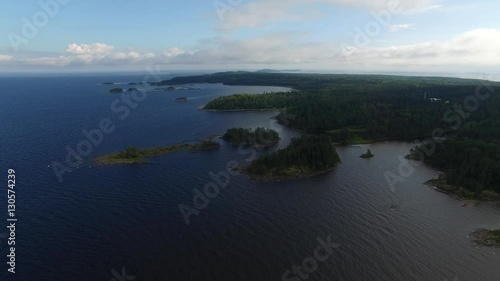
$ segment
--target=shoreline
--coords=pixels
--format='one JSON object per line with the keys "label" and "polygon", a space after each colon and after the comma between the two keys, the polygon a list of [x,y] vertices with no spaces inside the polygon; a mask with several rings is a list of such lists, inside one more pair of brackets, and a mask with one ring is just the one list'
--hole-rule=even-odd
{"label": "shoreline", "polygon": [[500,230],[478,229],[471,233],[471,237],[474,239],[473,242],[478,245],[485,247],[496,248],[500,248]]}
{"label": "shoreline", "polygon": [[225,110],[211,109],[207,109],[203,108],[207,105],[205,105],[198,108],[199,111],[216,112],[269,112],[278,111],[281,109],[231,109]]}
{"label": "shoreline", "polygon": [[269,148],[276,145],[277,144],[281,141],[281,138],[280,138],[274,142],[267,144],[258,144],[260,143],[252,144],[240,142],[232,142],[225,140],[221,137],[221,139],[233,146],[238,146],[242,144],[243,144],[248,147],[257,148]]}
{"label": "shoreline", "polygon": [[446,184],[444,179],[437,179],[431,179],[425,182],[424,184],[432,188],[437,192],[442,193],[448,195],[456,200],[464,202],[464,206],[463,204],[462,207],[467,207],[470,205],[467,203],[484,203],[499,204],[500,202],[500,194],[496,194],[499,198],[491,197],[482,198],[462,196],[459,192],[466,191],[463,187],[453,187],[453,190],[447,190],[441,187]]}
{"label": "shoreline", "polygon": [[[439,187],[438,179],[431,179],[425,183],[425,184],[431,187],[436,191],[453,197],[460,201],[479,202],[500,203],[500,194],[494,193],[492,197],[488,197],[482,198],[470,197],[459,194],[461,192],[468,192],[468,190],[462,187],[454,187],[453,190],[447,190]],[[368,139],[361,139],[363,141],[342,143],[334,143],[338,146],[345,146],[362,145],[393,141],[398,142],[411,142],[408,140],[417,139],[423,139],[428,136],[411,136],[409,137],[392,138]],[[204,109],[204,106],[199,109],[214,112],[254,112],[279,111],[279,109],[238,109],[228,110]],[[286,128],[307,134],[308,132],[284,124],[278,120],[278,123]],[[416,161],[420,161],[411,153],[405,156],[406,159]],[[298,177],[285,178],[281,179],[279,178],[274,181],[287,180],[300,179],[304,177]],[[319,133],[328,133],[328,131],[316,132]],[[273,181],[273,179],[265,180],[264,181]],[[262,179],[256,179],[259,181],[263,181]],[[463,204],[469,206],[466,202]],[[277,120],[279,118],[273,117]]]}
{"label": "shoreline", "polygon": [[336,167],[323,171],[318,171],[300,174],[286,175],[282,176],[266,175],[262,176],[256,175],[251,174],[246,171],[246,167],[239,166],[233,169],[245,175],[255,182],[267,183],[274,182],[287,182],[299,180],[306,179],[322,175],[325,175],[333,171]]}
{"label": "shoreline", "polygon": [[92,160],[98,166],[107,166],[121,164],[148,164],[147,158],[168,154],[183,150],[188,150],[192,152],[205,151],[210,151],[218,149],[221,145],[217,142],[213,141],[202,141],[201,143],[193,144],[180,144],[164,146],[145,148],[134,148],[134,155],[132,156],[126,155],[127,151],[112,152],[112,153],[102,155],[97,157]]}
{"label": "shoreline", "polygon": [[[362,141],[355,142],[341,143],[334,143],[335,145],[342,146],[360,145],[367,144],[372,144],[380,142],[393,141],[407,141],[411,139],[424,139],[429,136],[416,136],[393,138],[367,139],[363,139]],[[215,109],[207,109],[203,108],[207,105],[205,105],[198,108],[199,111],[216,112],[273,112],[282,110],[278,108],[272,109],[229,109],[225,110]],[[304,130],[287,125],[282,122],[275,116],[271,119],[276,119],[280,125],[284,126],[288,129],[303,133],[310,134],[320,134],[324,133],[326,134],[330,134],[329,130],[314,132],[308,132]]]}

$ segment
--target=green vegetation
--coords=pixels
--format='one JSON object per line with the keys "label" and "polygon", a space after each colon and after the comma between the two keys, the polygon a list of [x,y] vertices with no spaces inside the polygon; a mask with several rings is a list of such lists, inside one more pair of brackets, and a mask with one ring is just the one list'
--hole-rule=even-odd
{"label": "green vegetation", "polygon": [[493,240],[498,244],[500,244],[500,230],[493,230],[495,231],[490,231],[490,233],[492,237]]}
{"label": "green vegetation", "polygon": [[500,247],[500,230],[495,230],[479,229],[472,233],[473,238],[476,239],[473,241],[480,245],[490,247]]}
{"label": "green vegetation", "polygon": [[177,102],[187,102],[188,100],[188,98],[186,97],[179,97],[175,99]]}
{"label": "green vegetation", "polygon": [[149,148],[140,149],[135,147],[129,147],[124,151],[119,152],[101,156],[95,159],[96,164],[101,165],[128,164],[139,163],[146,163],[146,158],[172,153],[180,150],[187,149],[190,151],[205,151],[214,150],[219,148],[219,143],[214,141],[207,140],[197,144],[182,144]]}
{"label": "green vegetation", "polygon": [[[208,75],[176,78],[159,83],[166,85],[184,83],[223,83],[229,85],[266,85],[292,87],[297,91],[256,95],[244,94],[217,98],[206,105],[204,109],[217,110],[237,110],[280,109],[280,114],[276,117],[282,124],[310,133],[329,134],[335,143],[346,144],[386,140],[411,140],[429,138],[436,128],[440,128],[448,140],[436,146],[434,153],[421,158],[434,167],[443,170],[446,174],[446,188],[465,197],[480,199],[487,198],[496,198],[500,192],[500,115],[500,83],[487,82],[478,95],[486,96],[486,101],[478,101],[478,108],[470,112],[465,110],[473,105],[471,99],[485,82],[479,80],[433,77],[407,77],[372,75],[337,75],[231,72]],[[415,160],[416,154],[412,154],[407,157]]]}
{"label": "green vegetation", "polygon": [[428,85],[432,84],[439,85],[477,85],[477,81],[470,79],[461,79],[437,77],[408,77],[384,75],[358,75],[336,74],[314,74],[292,73],[272,73],[260,72],[235,71],[231,72],[223,72],[205,75],[195,76],[176,77],[172,79],[159,82],[151,82],[150,84],[156,86],[176,85],[198,83],[222,83],[225,85],[251,85],[288,87],[299,90],[327,90],[338,89],[343,92],[346,89],[351,90],[353,86],[363,89],[368,89],[382,87],[388,84],[397,84],[403,87],[413,85]]}
{"label": "green vegetation", "polygon": [[287,101],[291,96],[291,93],[264,93],[263,95],[241,94],[217,98],[213,100],[202,108],[206,110],[229,111],[244,110],[248,111],[255,110],[273,110],[281,109],[286,107]]}
{"label": "green vegetation", "polygon": [[326,136],[304,136],[293,139],[290,145],[286,148],[271,154],[265,155],[252,162],[245,170],[249,175],[258,180],[268,181],[277,180],[286,180],[307,177],[328,172],[335,167],[336,164],[340,162],[340,158],[337,153],[330,137]]}
{"label": "green vegetation", "polygon": [[223,139],[234,145],[238,145],[243,144],[253,146],[271,146],[277,143],[280,139],[279,135],[276,131],[271,129],[267,129],[259,127],[254,130],[250,129],[240,128],[236,128],[228,129],[221,139]]}
{"label": "green vegetation", "polygon": [[124,151],[119,153],[118,155],[120,158],[131,159],[135,159],[140,157],[141,155],[140,150],[135,147],[129,147]]}
{"label": "green vegetation", "polygon": [[191,145],[189,146],[189,150],[192,151],[207,151],[219,149],[220,145],[218,142],[211,140],[205,140],[201,142],[202,143]]}
{"label": "green vegetation", "polygon": [[436,145],[435,152],[427,156],[418,150],[428,151],[429,147],[425,146],[414,148],[414,154],[419,155],[418,158],[425,158],[425,162],[437,168],[446,172],[446,176],[432,182],[436,187],[458,195],[462,197],[486,200],[500,200],[500,144],[493,142],[488,142],[457,137]]}

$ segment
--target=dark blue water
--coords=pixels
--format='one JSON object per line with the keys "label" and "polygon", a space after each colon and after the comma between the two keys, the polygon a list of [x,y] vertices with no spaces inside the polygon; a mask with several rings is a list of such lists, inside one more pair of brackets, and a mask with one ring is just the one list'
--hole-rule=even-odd
{"label": "dark blue water", "polygon": [[[107,81],[140,82],[144,76],[97,76],[79,77],[1,77],[0,110],[0,173],[6,180],[8,167],[16,170],[17,182],[16,275],[6,275],[6,239],[0,239],[2,251],[1,275],[13,280],[110,280],[124,269],[127,276],[136,280],[281,280],[284,273],[313,254],[319,239],[329,238],[339,245],[324,262],[319,262],[316,269],[299,280],[500,280],[500,250],[475,247],[467,235],[476,228],[500,228],[500,207],[479,203],[463,209],[460,202],[422,184],[439,173],[427,167],[420,167],[392,193],[384,177],[386,171],[397,172],[399,155],[407,155],[411,143],[382,143],[366,146],[337,148],[344,162],[330,174],[300,181],[281,183],[256,183],[243,176],[230,176],[228,185],[197,215],[192,215],[188,226],[179,210],[179,204],[193,205],[193,189],[203,190],[204,186],[213,181],[211,173],[227,172],[226,166],[231,160],[243,164],[254,152],[223,144],[218,151],[198,153],[183,151],[151,159],[150,164],[97,167],[92,163],[93,157],[132,146],[145,147],[196,141],[211,134],[220,134],[230,127],[266,127],[278,130],[283,139],[271,151],[284,147],[298,133],[275,123],[272,112],[218,113],[197,110],[216,96],[286,90],[275,87],[232,87],[220,85],[188,85],[195,89],[172,92],[151,92],[123,119],[110,106],[121,96],[106,93],[113,87],[99,84]],[[92,147],[91,153],[78,168],[63,174],[62,184],[53,171],[53,161],[64,163],[68,147],[76,149],[79,142],[86,139],[82,131],[96,129],[105,117],[111,120],[115,130],[103,138],[102,144]],[[358,158],[368,146],[377,156],[370,160]],[[175,98],[182,96],[190,98],[189,103],[176,103]],[[0,204],[2,210],[6,210],[5,185]],[[1,224],[3,230],[7,213],[2,211]]]}

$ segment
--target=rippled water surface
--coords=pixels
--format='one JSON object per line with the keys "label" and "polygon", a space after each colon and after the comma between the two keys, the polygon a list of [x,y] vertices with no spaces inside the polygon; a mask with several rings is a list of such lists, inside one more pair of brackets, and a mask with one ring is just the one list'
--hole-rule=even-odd
{"label": "rippled water surface", "polygon": [[[312,255],[320,239],[329,238],[340,246],[305,279],[310,280],[461,280],[500,281],[500,250],[475,247],[468,236],[475,228],[500,228],[500,207],[489,204],[474,204],[463,209],[460,202],[423,184],[427,180],[438,175],[437,171],[425,166],[416,167],[412,175],[392,191],[383,175],[388,171],[398,174],[399,157],[407,154],[411,144],[394,142],[337,148],[343,163],[327,175],[292,182],[256,183],[243,176],[232,176],[228,185],[198,215],[190,216],[190,225],[186,224],[179,210],[179,204],[193,205],[193,189],[201,189],[213,180],[210,174],[226,171],[227,162],[235,161],[243,165],[253,152],[222,143],[218,151],[198,153],[183,151],[151,159],[150,164],[94,167],[92,157],[131,146],[145,147],[196,141],[211,134],[220,134],[230,127],[266,127],[276,129],[282,136],[280,143],[268,151],[285,147],[299,133],[276,124],[273,112],[219,113],[197,110],[216,96],[240,93],[256,93],[287,90],[283,88],[210,85],[189,85],[194,89],[171,92],[151,92],[123,121],[110,107],[119,96],[107,93],[113,86],[99,85],[106,81],[140,82],[142,76],[37,77],[0,78],[3,90],[0,94],[0,166],[6,178],[6,168],[15,168],[17,173],[18,222],[17,233],[17,275],[7,280],[110,280],[123,269],[137,280],[281,280],[283,273]],[[63,175],[63,183],[59,182],[50,165],[55,161],[64,162],[68,146],[74,149],[85,137],[81,131],[96,129],[103,118],[111,119],[116,131],[105,135],[102,144],[94,148],[81,167]],[[358,158],[369,147],[377,156],[369,160]],[[188,103],[176,103],[175,97],[190,97]],[[1,239],[3,257],[7,256],[5,240]],[[6,267],[3,262],[1,274],[5,275]]]}

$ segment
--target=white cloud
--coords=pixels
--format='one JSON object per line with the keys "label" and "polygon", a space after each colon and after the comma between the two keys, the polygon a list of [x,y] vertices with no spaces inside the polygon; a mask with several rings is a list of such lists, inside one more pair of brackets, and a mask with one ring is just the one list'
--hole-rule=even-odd
{"label": "white cloud", "polygon": [[392,32],[397,32],[402,30],[406,30],[410,29],[411,30],[415,30],[416,28],[415,24],[395,24],[393,25],[389,25],[388,29]]}
{"label": "white cloud", "polygon": [[442,8],[443,6],[444,5],[440,5],[436,4],[438,5],[430,5],[419,7],[412,8],[404,12],[407,14],[413,14],[426,12]]}
{"label": "white cloud", "polygon": [[253,2],[244,3],[241,5],[219,11],[219,21],[218,29],[223,30],[234,30],[247,27],[252,28],[275,22],[284,21],[297,21],[309,19],[317,16],[322,11],[313,11],[307,12],[306,8],[313,4],[326,4],[336,6],[350,7],[375,11],[387,10],[394,5],[403,12],[419,12],[440,7],[434,3],[438,0],[312,0],[308,1],[298,0],[258,0]]}
{"label": "white cloud", "polygon": [[112,46],[104,45],[81,45],[73,44],[69,45],[65,54],[61,55],[22,58],[0,55],[0,65],[14,65],[23,66],[27,65],[58,66],[81,65],[141,65],[154,63],[168,65],[225,66],[238,67],[242,65],[269,66],[284,66],[301,68],[330,69],[402,69],[406,70],[415,69],[431,71],[440,68],[446,70],[453,70],[457,68],[475,70],[487,68],[497,69],[500,64],[500,30],[494,29],[476,29],[442,41],[423,42],[407,45],[399,45],[387,47],[352,48],[344,50],[325,42],[315,42],[306,40],[303,36],[288,32],[275,33],[243,40],[237,40],[220,37],[209,39],[211,43],[197,50],[186,50],[175,47],[169,49],[159,54],[145,53],[131,50],[127,51],[116,51]]}
{"label": "white cloud", "polygon": [[237,40],[219,39],[218,44],[214,47],[192,52],[176,49],[177,55],[170,55],[165,63],[172,64],[213,64],[232,65],[249,64],[302,66],[309,65],[319,68],[364,68],[422,66],[430,70],[437,67],[449,68],[454,66],[478,68],[485,66],[495,66],[500,65],[500,30],[492,29],[476,29],[457,36],[447,41],[425,42],[409,45],[405,45],[377,48],[353,48],[349,50],[341,50],[326,43],[311,42],[299,43],[303,39],[294,37],[291,33],[277,33],[245,40]]}
{"label": "white cloud", "polygon": [[0,55],[0,63],[3,62],[8,62],[13,60],[13,57],[8,55]]}
{"label": "white cloud", "polygon": [[248,64],[285,64],[314,63],[332,55],[329,45],[324,43],[293,43],[297,38],[291,33],[274,33],[266,36],[262,36],[244,40],[233,40],[220,38],[216,39],[218,43],[213,43],[214,47],[202,49],[197,51],[189,52],[182,50],[176,50],[179,54],[175,56],[171,55],[167,58],[167,62],[171,64],[225,64],[229,65]]}
{"label": "white cloud", "polygon": [[[14,59],[14,57],[7,61],[14,61],[18,64],[23,65],[32,65],[37,66],[41,65],[50,66],[86,65],[94,65],[141,64],[146,64],[151,62],[156,56],[155,54],[150,52],[146,53],[141,53],[133,50],[125,51],[115,51],[115,47],[101,43],[89,44],[78,44],[72,43],[67,46],[65,54],[56,56],[28,57]],[[0,63],[3,61],[0,55]]]}
{"label": "white cloud", "polygon": [[71,45],[70,43],[66,49],[66,52],[71,54],[80,55],[90,54],[91,55],[102,54],[106,54],[111,52],[115,49],[113,48],[115,47],[100,43],[90,44],[92,45],[82,44],[78,44],[72,43]]}
{"label": "white cloud", "polygon": [[164,53],[165,57],[170,58],[172,58],[183,54],[187,54],[188,52],[185,51],[178,48],[179,47],[174,47],[169,49]]}
{"label": "white cloud", "polygon": [[382,48],[364,48],[358,49],[354,48],[349,50],[345,53],[348,59],[352,63],[374,65],[380,64],[384,65],[401,66],[465,66],[477,67],[486,66],[494,66],[500,64],[500,30],[494,29],[476,29],[457,36],[448,41],[438,42],[424,42],[411,45],[405,45]]}

